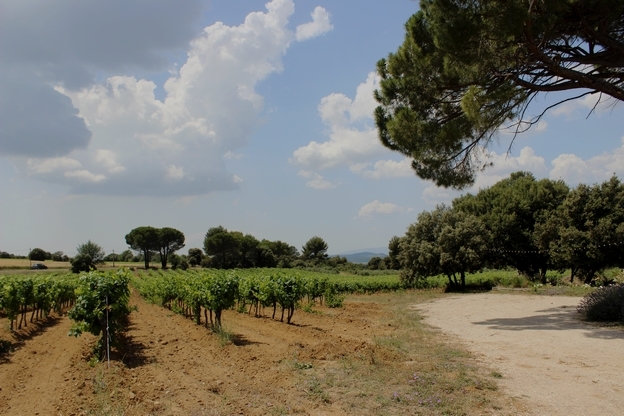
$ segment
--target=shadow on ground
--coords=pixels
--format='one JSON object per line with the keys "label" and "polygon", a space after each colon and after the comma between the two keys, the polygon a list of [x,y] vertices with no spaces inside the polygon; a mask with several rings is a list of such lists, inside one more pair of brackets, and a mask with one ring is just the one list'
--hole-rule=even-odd
{"label": "shadow on ground", "polygon": [[473,323],[476,325],[488,326],[492,329],[514,331],[533,330],[556,331],[567,330],[583,330],[586,337],[604,339],[624,339],[624,329],[620,326],[602,326],[582,321],[580,315],[574,307],[557,307],[539,311],[538,310],[536,315],[517,318],[495,318]]}

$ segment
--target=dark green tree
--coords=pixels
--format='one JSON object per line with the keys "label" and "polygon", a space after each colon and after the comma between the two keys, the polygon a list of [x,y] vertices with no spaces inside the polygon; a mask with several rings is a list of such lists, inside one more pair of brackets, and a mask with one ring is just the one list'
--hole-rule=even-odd
{"label": "dark green tree", "polygon": [[184,247],[185,237],[183,233],[175,228],[165,227],[158,230],[159,236],[159,245],[158,252],[159,250],[161,265],[164,270],[167,266],[168,256],[178,250]]}
{"label": "dark green tree", "polygon": [[97,270],[97,264],[89,254],[79,254],[71,260],[71,271],[74,273],[88,272],[92,270]]}
{"label": "dark green tree", "polygon": [[558,239],[551,241],[551,251],[556,259],[572,269],[571,279],[578,275],[585,283],[591,283],[597,272],[608,267],[624,267],[624,185],[614,176],[608,181],[591,187],[583,184],[572,190],[562,205],[559,213],[559,220]]}
{"label": "dark green tree", "polygon": [[492,236],[493,250],[489,252],[488,259],[489,267],[496,268],[513,267],[530,279],[539,278],[545,283],[547,270],[555,266],[550,256],[548,235],[544,224],[548,221],[565,199],[569,189],[563,181],[555,181],[548,179],[536,180],[532,174],[527,172],[516,172],[492,186],[481,190],[475,195],[468,194],[453,201],[453,208],[477,216],[486,224]]}
{"label": "dark green tree", "polygon": [[31,260],[41,261],[45,261],[46,259],[46,254],[45,250],[38,248],[33,248],[29,253],[28,258]]}
{"label": "dark green tree", "polygon": [[204,240],[204,252],[211,257],[211,267],[222,269],[227,269],[236,267],[239,260],[240,238],[234,233],[229,232],[223,226],[210,228],[207,233]]}
{"label": "dark green tree", "polygon": [[201,264],[203,257],[203,251],[199,248],[190,248],[188,251],[188,262],[190,266],[197,266]]}
{"label": "dark green tree", "polygon": [[117,260],[123,262],[131,262],[134,256],[134,255],[131,250],[124,250],[123,252],[118,255]]}
{"label": "dark green tree", "polygon": [[301,257],[306,260],[310,260],[321,261],[327,259],[328,255],[327,253],[328,245],[322,238],[317,236],[311,237],[302,248],[302,252]]}
{"label": "dark green tree", "polygon": [[89,240],[87,242],[79,245],[76,250],[77,250],[78,255],[83,255],[83,256],[87,255],[91,257],[92,261],[96,264],[100,264],[104,262],[105,253],[101,246]]}
{"label": "dark green tree", "polygon": [[388,246],[388,250],[389,250],[387,258],[386,264],[389,269],[397,270],[400,269],[400,261],[399,263],[398,258],[400,251],[400,238],[397,236],[393,236],[390,240]]}
{"label": "dark green tree", "polygon": [[478,271],[483,267],[490,242],[490,235],[483,221],[473,215],[457,210],[449,210],[442,215],[440,233],[437,241],[440,255],[440,266],[449,279],[451,286],[458,286],[457,273],[460,277],[462,289],[466,286],[465,274]]}
{"label": "dark green tree", "polygon": [[[443,272],[440,262],[440,250],[438,240],[440,235],[442,224],[442,216],[451,209],[444,205],[440,205],[430,212],[425,211],[418,215],[416,222],[410,225],[404,237],[400,238],[399,243],[400,250],[397,259],[401,265],[402,271],[400,276],[403,283],[408,286],[417,286],[420,282],[428,277],[437,275]],[[449,285],[453,284],[449,276]]]}
{"label": "dark green tree", "polygon": [[145,266],[145,270],[149,268],[149,263],[152,252],[160,250],[160,234],[158,229],[150,226],[144,226],[133,229],[130,233],[125,236],[126,243],[134,250],[142,252]]}
{"label": "dark green tree", "polygon": [[560,98],[557,104],[590,94],[624,100],[624,3],[620,0],[556,0],[539,2],[532,0],[420,0],[420,10],[407,21],[405,40],[397,52],[378,62],[377,69],[382,81],[375,96],[380,105],[374,113],[381,141],[384,145],[413,159],[413,168],[421,178],[432,180],[439,186],[461,188],[474,183],[475,173],[489,165],[482,152],[502,126],[508,125],[515,133],[524,131],[537,122],[549,107],[536,117],[528,119],[524,117],[527,107],[540,92],[573,91]]}

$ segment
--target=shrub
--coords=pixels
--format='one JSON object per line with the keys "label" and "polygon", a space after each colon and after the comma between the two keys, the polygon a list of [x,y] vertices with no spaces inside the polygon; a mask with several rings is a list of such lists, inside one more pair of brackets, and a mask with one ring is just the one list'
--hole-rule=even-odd
{"label": "shrub", "polygon": [[624,284],[620,284],[603,287],[595,291],[590,293],[583,298],[577,309],[588,321],[624,321]]}
{"label": "shrub", "polygon": [[91,256],[87,254],[80,254],[72,259],[71,264],[71,270],[73,273],[88,272],[92,270],[96,270],[96,266]]}

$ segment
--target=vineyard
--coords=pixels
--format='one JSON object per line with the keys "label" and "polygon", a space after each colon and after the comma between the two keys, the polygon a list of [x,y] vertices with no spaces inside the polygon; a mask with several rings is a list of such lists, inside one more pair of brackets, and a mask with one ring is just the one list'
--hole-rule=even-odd
{"label": "vineyard", "polygon": [[304,304],[310,305],[315,303],[324,304],[330,307],[340,306],[344,297],[343,293],[372,293],[382,291],[393,291],[403,288],[397,276],[360,277],[354,276],[340,276],[328,274],[278,269],[247,269],[230,271],[214,270],[188,271],[151,271],[139,272],[133,283],[145,298],[179,312],[201,324],[202,320],[206,326],[221,327],[222,310],[234,308],[241,312],[245,311],[258,317],[264,314],[265,309],[269,309],[273,320],[280,307],[280,321],[291,323],[295,310]]}
{"label": "vineyard", "polygon": [[[78,284],[78,277],[70,273],[63,274],[43,274],[27,276],[0,276],[0,310],[5,313],[10,322],[10,330],[21,329],[23,324],[25,326],[49,315],[52,311],[61,312],[66,310],[75,303],[75,290]],[[26,315],[31,312],[30,319]]]}
{"label": "vineyard", "polygon": [[[53,273],[0,277],[0,317],[7,319],[0,329],[0,406],[7,415],[31,414],[246,414],[488,414],[509,408],[508,414],[524,413],[524,404],[498,392],[490,369],[481,369],[467,352],[441,335],[423,326],[411,306],[443,296],[443,290],[405,290],[397,276],[354,276],[286,269],[215,270],[211,269],[130,271],[129,269],[87,272],[80,275]],[[512,273],[491,271],[468,276],[468,281],[477,284],[512,281]],[[430,280],[430,287],[442,286],[445,279]],[[490,294],[490,303],[502,295]],[[67,335],[85,335],[77,340]]]}

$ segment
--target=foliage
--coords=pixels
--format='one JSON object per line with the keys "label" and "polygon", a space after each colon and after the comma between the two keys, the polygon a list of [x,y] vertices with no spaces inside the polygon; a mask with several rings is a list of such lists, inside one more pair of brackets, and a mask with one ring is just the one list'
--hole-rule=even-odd
{"label": "foliage", "polygon": [[190,248],[188,251],[188,262],[190,266],[197,266],[201,264],[203,257],[203,251],[199,248]]}
{"label": "foliage", "polygon": [[594,321],[624,321],[624,284],[620,284],[603,287],[586,295],[581,301],[577,309],[587,320]]}
{"label": "foliage", "polygon": [[97,268],[95,263],[92,258],[89,254],[80,254],[76,256],[71,260],[71,271],[74,273],[88,272],[92,270],[96,270]]}
{"label": "foliage", "polygon": [[453,201],[454,209],[467,212],[482,219],[491,234],[494,251],[485,259],[490,268],[513,267],[532,280],[539,277],[544,284],[547,270],[554,267],[561,268],[559,263],[553,260],[549,252],[550,242],[554,237],[550,226],[552,219],[560,218],[557,212],[570,190],[562,180],[556,181],[548,179],[536,180],[532,174],[527,172],[514,172],[507,178],[500,181],[488,188],[482,189],[474,196],[469,194]]}
{"label": "foliage", "polygon": [[134,250],[141,251],[144,259],[145,269],[149,269],[149,263],[152,252],[156,251],[160,249],[160,236],[157,228],[146,226],[138,227],[130,231],[130,233],[125,236],[126,243]]}
{"label": "foliage", "polygon": [[328,256],[327,252],[328,246],[326,242],[322,238],[317,236],[311,237],[302,248],[301,258],[321,261],[319,260],[325,260]]}
{"label": "foliage", "polygon": [[89,256],[94,264],[100,264],[104,262],[105,253],[101,246],[89,240],[87,242],[80,245],[76,249],[79,256]]}
{"label": "foliage", "polygon": [[159,238],[159,248],[158,246],[162,268],[166,268],[167,266],[168,256],[184,247],[185,237],[183,233],[175,228],[165,227],[158,230]]}
{"label": "foliage", "polygon": [[117,271],[99,272],[93,271],[80,276],[78,286],[76,290],[76,302],[74,307],[70,310],[68,315],[74,322],[69,335],[79,336],[84,332],[89,332],[96,336],[101,336],[96,347],[100,358],[104,357],[107,339],[111,344],[115,346],[116,335],[122,328],[125,317],[130,313],[129,300],[130,293],[128,286],[130,275],[126,269],[121,269]]}
{"label": "foliage", "polygon": [[[48,316],[52,310],[60,312],[73,304],[75,297],[74,291],[78,281],[74,275],[70,274],[57,275],[51,274],[43,275],[15,276],[0,276],[0,310],[3,310],[10,322],[10,329],[20,329],[23,324],[27,326],[28,320],[26,316],[27,312],[31,311],[30,323],[36,319]],[[19,316],[20,322],[16,323]]]}
{"label": "foliage", "polygon": [[297,255],[296,248],[279,240],[274,242],[267,240],[258,241],[254,236],[235,231],[229,231],[221,226],[209,228],[204,240],[204,251],[211,259],[201,263],[203,267],[208,267],[225,269],[240,268],[269,267],[282,267],[287,268],[291,267]]}
{"label": "foliage", "polygon": [[440,205],[430,212],[423,212],[418,215],[417,222],[409,226],[405,235],[400,241],[399,245],[400,249],[400,253],[397,258],[402,267],[401,278],[402,282],[407,286],[417,286],[421,280],[425,279],[429,276],[434,276],[442,273],[442,269],[440,263],[440,251],[438,243],[442,222],[442,216],[451,209],[444,205]]}
{"label": "foliage", "polygon": [[624,267],[624,253],[622,249],[624,242],[624,186],[615,176],[608,181],[591,187],[581,184],[569,194],[561,206],[557,216],[550,221],[557,226],[550,242],[550,246],[555,260],[572,268],[572,279],[576,274],[583,279],[585,283],[591,283],[597,272],[609,267]]}
{"label": "foliage", "polygon": [[407,21],[405,40],[397,52],[378,62],[377,71],[381,78],[380,89],[375,95],[380,104],[375,113],[380,138],[384,145],[413,159],[412,167],[421,178],[433,180],[439,186],[462,188],[473,183],[477,172],[489,165],[483,151],[498,130],[507,123],[512,131],[522,132],[538,121],[541,115],[529,120],[523,120],[525,109],[539,93],[574,90],[576,96],[565,95],[557,104],[593,93],[609,96],[617,100],[624,100],[622,71],[624,66],[624,3],[618,0],[559,0],[544,2],[521,0],[480,0],[469,2],[462,0],[421,0],[420,10]]}
{"label": "foliage", "polygon": [[28,257],[30,260],[45,261],[47,256],[45,250],[44,250],[40,248],[33,248],[29,253]]}

